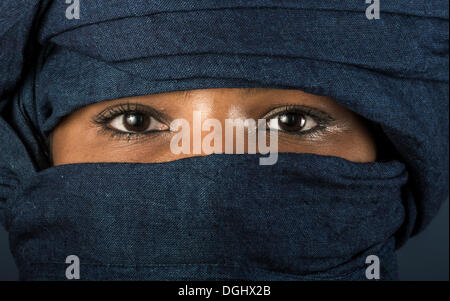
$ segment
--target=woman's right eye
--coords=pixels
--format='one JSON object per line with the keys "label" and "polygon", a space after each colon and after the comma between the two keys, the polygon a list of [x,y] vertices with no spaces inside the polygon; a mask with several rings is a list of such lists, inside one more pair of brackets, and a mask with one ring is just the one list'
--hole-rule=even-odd
{"label": "woman's right eye", "polygon": [[169,127],[163,123],[159,121],[149,114],[145,113],[137,112],[126,112],[128,113],[121,114],[115,117],[108,123],[108,127],[121,132],[126,133],[144,133],[156,131],[164,131],[169,129]]}

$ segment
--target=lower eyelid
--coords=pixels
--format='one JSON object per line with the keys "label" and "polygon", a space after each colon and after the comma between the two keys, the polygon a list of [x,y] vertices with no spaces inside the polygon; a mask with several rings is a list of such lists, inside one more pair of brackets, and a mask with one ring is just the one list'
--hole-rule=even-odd
{"label": "lower eyelid", "polygon": [[157,138],[161,133],[165,133],[167,131],[151,131],[139,133],[135,133],[131,132],[130,133],[124,132],[119,131],[112,128],[100,128],[99,131],[101,135],[108,135],[108,138],[112,140],[121,141],[126,141],[127,143],[132,142],[138,143],[146,140],[149,139]]}

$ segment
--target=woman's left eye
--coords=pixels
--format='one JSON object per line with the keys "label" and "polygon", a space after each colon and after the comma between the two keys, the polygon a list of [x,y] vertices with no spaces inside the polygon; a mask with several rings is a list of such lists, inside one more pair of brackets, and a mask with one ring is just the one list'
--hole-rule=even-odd
{"label": "woman's left eye", "polygon": [[318,126],[318,122],[312,117],[306,114],[299,112],[292,111],[292,112],[286,111],[288,112],[283,112],[276,115],[270,117],[267,127],[272,130],[276,130],[295,133],[296,132],[306,132],[315,128]]}
{"label": "woman's left eye", "polygon": [[148,114],[136,112],[128,112],[117,116],[109,122],[108,126],[118,131],[128,133],[142,133],[156,131],[161,131],[168,130],[169,127]]}

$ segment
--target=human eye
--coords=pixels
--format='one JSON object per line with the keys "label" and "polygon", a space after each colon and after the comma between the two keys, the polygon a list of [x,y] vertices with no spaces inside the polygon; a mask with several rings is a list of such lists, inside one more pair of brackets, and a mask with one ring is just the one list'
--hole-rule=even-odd
{"label": "human eye", "polygon": [[108,107],[98,114],[93,120],[94,123],[100,126],[103,131],[107,131],[114,137],[125,137],[129,140],[133,138],[137,138],[143,135],[155,134],[155,133],[169,130],[167,118],[157,111],[150,107],[144,105],[127,103]]}
{"label": "human eye", "polygon": [[277,130],[289,134],[305,135],[326,129],[327,125],[334,120],[329,115],[324,112],[314,108],[310,107],[294,105],[285,106],[276,108],[267,113],[264,117],[267,121],[267,128],[271,130]]}

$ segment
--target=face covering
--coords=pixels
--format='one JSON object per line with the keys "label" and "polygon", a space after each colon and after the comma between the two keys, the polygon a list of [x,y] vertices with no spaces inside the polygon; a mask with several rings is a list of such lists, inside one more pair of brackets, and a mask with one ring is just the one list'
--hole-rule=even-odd
{"label": "face covering", "polygon": [[163,164],[75,164],[47,169],[26,179],[11,201],[6,225],[10,233],[11,250],[16,256],[22,280],[65,279],[66,257],[75,253],[80,259],[80,279],[89,280],[160,280],[221,280],[230,279],[255,280],[366,280],[366,256],[375,255],[380,258],[380,277],[385,280],[396,279],[395,244],[393,235],[403,221],[405,212],[401,203],[401,187],[407,180],[407,174],[403,164],[397,162],[377,163],[352,163],[343,159],[304,154],[280,154],[279,162],[272,166],[260,166],[257,155],[219,155],[191,158]]}
{"label": "face covering", "polygon": [[[362,2],[322,1],[175,1],[117,1],[113,4],[95,0],[80,1],[80,18],[67,18],[65,1],[33,0],[25,4],[10,0],[3,0],[0,6],[0,221],[9,231],[12,252],[20,271],[21,279],[64,279],[65,260],[70,254],[79,256],[84,279],[209,279],[302,280],[324,279],[347,280],[365,279],[366,259],[371,254],[380,258],[381,279],[396,279],[395,250],[426,227],[448,195],[448,3],[437,1],[382,2],[380,19],[369,20],[366,16],[367,5]],[[383,156],[373,163],[357,164],[333,157],[299,154],[280,154],[275,166],[260,166],[255,155],[215,155],[158,164],[80,164],[52,167],[49,159],[48,136],[60,120],[78,108],[98,102],[126,97],[192,89],[250,87],[293,89],[331,97],[373,124]]]}

